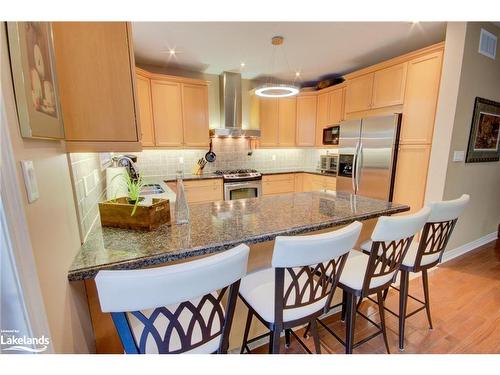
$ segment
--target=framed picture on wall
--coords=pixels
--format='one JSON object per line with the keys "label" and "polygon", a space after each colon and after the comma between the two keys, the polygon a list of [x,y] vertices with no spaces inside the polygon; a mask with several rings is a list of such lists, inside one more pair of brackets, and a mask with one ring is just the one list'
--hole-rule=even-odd
{"label": "framed picture on wall", "polygon": [[49,22],[8,22],[8,34],[10,58],[18,116],[20,124],[21,136],[27,138],[64,139],[64,132],[62,116],[59,103],[58,89],[54,58],[51,27]]}
{"label": "framed picture on wall", "polygon": [[482,98],[476,97],[474,111],[472,121],[466,160],[467,163],[476,162],[486,162],[499,161],[500,157],[500,151],[499,146],[500,134],[499,130],[500,126],[500,103]]}

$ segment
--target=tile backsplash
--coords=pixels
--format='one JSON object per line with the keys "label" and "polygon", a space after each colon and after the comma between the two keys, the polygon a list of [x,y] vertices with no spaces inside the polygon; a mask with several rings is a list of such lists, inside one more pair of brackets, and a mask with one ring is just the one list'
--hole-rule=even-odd
{"label": "tile backsplash", "polygon": [[69,159],[71,167],[75,198],[82,242],[83,242],[92,227],[98,216],[98,202],[105,200],[106,186],[106,182],[105,169],[102,169],[100,155],[99,153],[74,153],[69,155]]}
{"label": "tile backsplash", "polygon": [[[326,153],[326,149],[293,148],[287,149],[254,149],[249,156],[250,149],[248,139],[213,139],[213,150],[217,156],[216,161],[205,166],[204,173],[210,173],[220,169],[237,169],[250,168],[262,171],[274,171],[296,169],[309,169],[316,168],[320,155]],[[138,159],[136,164],[142,176],[174,176],[177,170],[182,169],[185,174],[191,174],[198,159],[202,158],[208,150],[184,150],[147,150],[135,154]],[[336,150],[329,149],[328,152],[335,154]]]}

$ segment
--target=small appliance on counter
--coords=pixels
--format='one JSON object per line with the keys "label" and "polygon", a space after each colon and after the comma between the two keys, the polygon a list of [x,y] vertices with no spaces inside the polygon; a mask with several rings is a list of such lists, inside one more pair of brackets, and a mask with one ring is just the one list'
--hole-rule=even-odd
{"label": "small appliance on counter", "polygon": [[320,161],[318,170],[326,174],[332,174],[337,175],[338,171],[338,162],[339,158],[338,154],[328,154],[328,153],[324,155],[320,155]]}

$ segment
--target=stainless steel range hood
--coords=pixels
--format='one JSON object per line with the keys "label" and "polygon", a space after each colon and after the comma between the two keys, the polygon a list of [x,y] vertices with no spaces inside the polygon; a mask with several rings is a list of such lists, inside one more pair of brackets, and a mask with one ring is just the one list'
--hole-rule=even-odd
{"label": "stainless steel range hood", "polygon": [[230,72],[224,72],[220,77],[220,114],[221,126],[220,128],[210,129],[210,137],[260,137],[260,130],[254,129],[242,129],[242,97],[241,74]]}

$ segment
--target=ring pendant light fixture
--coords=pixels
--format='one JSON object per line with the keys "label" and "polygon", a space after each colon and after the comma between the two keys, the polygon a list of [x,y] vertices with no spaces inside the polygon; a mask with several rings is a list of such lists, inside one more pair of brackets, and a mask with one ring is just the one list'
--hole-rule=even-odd
{"label": "ring pendant light fixture", "polygon": [[[293,96],[299,94],[300,87],[293,82],[292,84],[282,82],[277,80],[273,81],[273,77],[272,77],[276,52],[276,51],[283,43],[285,39],[281,36],[275,36],[270,40],[273,46],[273,51],[271,65],[271,75],[266,83],[258,87],[255,92],[256,95],[261,97],[276,98],[280,98]],[[288,61],[285,54],[285,59],[289,68]]]}

